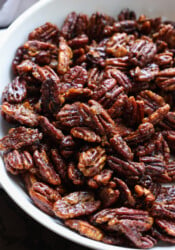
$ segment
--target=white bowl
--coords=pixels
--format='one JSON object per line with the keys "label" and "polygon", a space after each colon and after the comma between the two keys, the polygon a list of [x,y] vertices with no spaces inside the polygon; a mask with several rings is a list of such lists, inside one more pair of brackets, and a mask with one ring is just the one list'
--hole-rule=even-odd
{"label": "white bowl", "polygon": [[[1,96],[4,86],[8,84],[11,80],[11,63],[17,48],[25,42],[30,31],[48,21],[52,22],[60,26],[68,13],[72,11],[83,12],[89,14],[96,11],[103,12],[115,16],[119,13],[121,9],[128,7],[136,11],[138,15],[143,13],[151,17],[163,16],[170,20],[175,20],[174,14],[175,4],[175,0],[131,0],[90,0],[84,1],[86,0],[44,0],[36,4],[24,13],[9,27],[3,40],[1,40],[0,49],[0,96]],[[85,238],[63,226],[59,220],[60,219],[54,219],[44,213],[34,206],[17,178],[11,177],[6,171],[2,160],[0,157],[0,182],[5,190],[14,201],[27,213],[37,221],[49,229],[66,238],[75,242],[94,249],[113,250],[125,249],[127,248],[109,245]],[[6,134],[9,126],[5,121],[0,118],[0,138]],[[156,246],[154,250],[160,250],[175,249],[175,246]]]}

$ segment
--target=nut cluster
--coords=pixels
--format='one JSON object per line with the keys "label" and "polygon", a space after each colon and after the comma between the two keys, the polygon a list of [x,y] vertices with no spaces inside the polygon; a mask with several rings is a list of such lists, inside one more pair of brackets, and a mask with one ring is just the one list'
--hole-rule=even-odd
{"label": "nut cluster", "polygon": [[[117,19],[97,12],[89,16],[73,12],[68,15],[60,29],[55,25],[49,22],[37,28],[29,34],[28,41],[18,48],[12,66],[14,77],[13,81],[6,86],[2,95],[1,114],[7,121],[16,125],[0,141],[0,149],[3,153],[3,157],[6,168],[11,174],[20,176],[24,182],[28,192],[35,205],[51,216],[60,218],[66,226],[89,238],[109,244],[146,249],[155,246],[159,240],[175,244],[175,187],[171,184],[175,179],[175,160],[171,157],[175,151],[175,23],[168,21],[164,22],[159,18],[151,19],[141,15],[138,19],[133,11],[126,9],[120,12]],[[163,183],[170,184],[164,187]]]}

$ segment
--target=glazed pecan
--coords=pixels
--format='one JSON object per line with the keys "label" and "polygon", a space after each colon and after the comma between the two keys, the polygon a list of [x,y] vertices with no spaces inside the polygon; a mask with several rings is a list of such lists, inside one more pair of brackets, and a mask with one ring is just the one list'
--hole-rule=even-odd
{"label": "glazed pecan", "polygon": [[4,114],[7,115],[8,119],[9,117],[11,118],[15,121],[20,123],[20,124],[32,127],[36,127],[37,126],[39,122],[39,118],[38,114],[34,111],[33,107],[30,105],[28,101],[26,101],[26,102],[18,104],[9,104],[8,102],[4,102],[1,106],[1,109]]}
{"label": "glazed pecan", "polygon": [[170,106],[167,104],[165,104],[165,105],[159,108],[154,112],[147,117],[142,120],[143,123],[148,122],[153,124],[154,125],[160,122],[165,118],[168,113],[170,109]]}
{"label": "glazed pecan", "polygon": [[15,103],[21,103],[25,98],[27,94],[27,90],[26,85],[27,84],[25,80],[19,77],[16,77],[13,81],[6,86],[2,94],[2,102]]}
{"label": "glazed pecan", "polygon": [[38,41],[54,43],[56,44],[58,40],[59,31],[56,25],[53,24],[49,22],[46,22],[45,24],[38,27],[29,34],[28,39],[31,40],[38,40]]}
{"label": "glazed pecan", "polygon": [[138,100],[142,100],[144,103],[144,112],[149,115],[150,114],[151,114],[159,108],[165,105],[165,102],[163,97],[155,93],[150,90],[143,90],[145,91],[141,91],[137,97]]}
{"label": "glazed pecan", "polygon": [[74,219],[70,220],[66,220],[65,222],[65,225],[74,230],[79,232],[80,234],[85,236],[94,240],[100,241],[102,240],[104,236],[103,232],[99,229],[93,226],[86,221]]}
{"label": "glazed pecan", "polygon": [[60,141],[59,150],[61,154],[64,158],[68,158],[74,154],[75,154],[76,148],[77,146],[74,140],[71,135],[66,135],[68,136],[64,136],[61,142]]}
{"label": "glazed pecan", "polygon": [[103,71],[101,72],[97,69],[99,68],[93,68],[89,70],[88,73],[88,88],[92,90],[93,90],[98,87],[101,81],[102,81],[104,77],[104,73]]}
{"label": "glazed pecan", "polygon": [[107,157],[107,161],[110,167],[111,168],[120,174],[126,176],[134,175],[136,176],[140,176],[144,173],[145,169],[145,166],[143,162],[139,162],[125,161],[120,159],[115,156],[112,155]]}
{"label": "glazed pecan", "polygon": [[124,89],[123,87],[119,87],[116,80],[114,79],[106,79],[100,83],[94,90],[93,94],[92,94],[91,98],[97,101],[105,108],[110,108],[116,100],[117,99],[119,99],[121,94],[123,93]]}
{"label": "glazed pecan", "polygon": [[101,187],[98,192],[99,197],[102,203],[103,208],[105,208],[113,206],[118,200],[120,194],[119,190],[118,190],[114,188],[110,187],[110,185],[106,185],[108,186]]}
{"label": "glazed pecan", "polygon": [[91,214],[97,210],[100,206],[100,201],[94,199],[94,197],[92,193],[85,191],[81,191],[77,192],[71,193],[59,200],[54,203],[54,205],[53,210],[56,216],[62,219],[68,219]]}
{"label": "glazed pecan", "polygon": [[54,166],[56,170],[56,171],[59,175],[61,179],[61,182],[67,183],[68,181],[69,183],[67,173],[67,166],[65,162],[62,158],[57,149],[51,149],[51,157],[54,164]]}
{"label": "glazed pecan", "polygon": [[119,155],[123,156],[124,159],[128,160],[132,160],[133,158],[133,154],[130,147],[127,144],[119,134],[115,134],[110,140],[110,144],[113,148]]}
{"label": "glazed pecan", "polygon": [[123,72],[127,72],[127,69],[128,71],[130,67],[128,66],[130,66],[129,61],[129,57],[127,56],[123,57],[117,58],[106,58],[105,60],[105,64],[106,68],[114,68]]}
{"label": "glazed pecan", "polygon": [[169,67],[171,68],[173,64],[173,53],[169,51],[166,52],[166,51],[162,53],[160,53],[155,55],[154,60],[157,65],[159,65],[159,67],[164,68],[169,68]]}
{"label": "glazed pecan", "polygon": [[93,188],[95,189],[101,187],[99,186],[104,186],[108,184],[109,184],[110,181],[112,177],[113,173],[113,171],[109,169],[103,169],[100,173],[96,175],[89,179],[87,183],[89,187]]}
{"label": "glazed pecan", "polygon": [[149,82],[155,79],[156,76],[159,72],[159,68],[157,64],[153,63],[152,63],[150,64],[149,64],[143,68],[141,68],[138,66],[134,69],[131,70],[130,73],[132,77],[133,77],[135,81],[140,82]]}
{"label": "glazed pecan", "polygon": [[119,70],[115,68],[110,68],[106,70],[105,75],[108,78],[114,78],[117,82],[118,85],[123,87],[126,92],[130,91],[132,87],[132,84],[128,76]]}
{"label": "glazed pecan", "polygon": [[48,214],[53,216],[54,215],[53,210],[53,203],[58,200],[62,198],[61,197],[57,191],[45,184],[41,182],[35,182],[29,190],[29,193],[31,198],[36,206],[40,208],[40,209]]}
{"label": "glazed pecan", "polygon": [[92,130],[87,127],[76,127],[72,128],[70,132],[71,132],[72,135],[76,138],[78,138],[88,142],[97,142],[97,143],[101,142],[101,140],[100,136],[99,136]]}
{"label": "glazed pecan", "polygon": [[66,18],[62,26],[61,33],[66,39],[70,39],[76,36],[87,32],[88,20],[88,16],[84,14],[79,14],[79,15],[74,12],[71,12]]}
{"label": "glazed pecan", "polygon": [[113,22],[115,23],[111,26],[112,25],[106,25],[106,26],[103,31],[105,36],[109,36],[113,34],[113,33],[120,32],[125,32],[130,34],[131,33],[135,33],[137,31],[138,27],[138,25],[136,21],[134,20],[122,20],[118,22]]}
{"label": "glazed pecan", "polygon": [[39,123],[42,129],[43,133],[44,133],[48,136],[51,136],[53,140],[59,143],[63,138],[64,136],[61,130],[58,129],[51,123],[49,121],[46,117],[42,116],[40,116],[39,119]]}
{"label": "glazed pecan", "polygon": [[64,74],[69,70],[69,66],[73,55],[72,52],[71,48],[68,45],[66,41],[63,37],[60,37],[59,40],[58,57],[58,66],[57,70],[59,74]]}
{"label": "glazed pecan", "polygon": [[156,83],[159,87],[165,91],[174,91],[175,89],[175,68],[168,68],[163,70],[158,73],[156,79]]}
{"label": "glazed pecan", "polygon": [[37,150],[36,150],[33,155],[34,161],[36,165],[39,169],[39,172],[44,181],[45,181],[53,185],[59,185],[61,182],[61,180],[59,176],[55,171],[50,161],[46,152],[47,151],[41,150],[41,152],[40,152]]}
{"label": "glazed pecan", "polygon": [[13,70],[16,71],[16,67],[24,60],[26,60],[28,59],[35,63],[42,66],[44,65],[48,65],[53,68],[56,68],[57,64],[57,47],[53,44],[45,42],[43,42],[35,40],[30,40],[32,41],[27,41],[24,45],[17,50],[16,55],[13,61]]}
{"label": "glazed pecan", "polygon": [[38,129],[35,129],[27,128],[20,126],[22,127],[12,128],[8,131],[8,135],[4,136],[0,141],[0,150],[1,150],[18,149],[22,148],[24,146],[28,146],[39,142],[42,138],[42,133],[39,133]]}
{"label": "glazed pecan", "polygon": [[17,150],[14,150],[4,155],[4,161],[6,168],[10,173],[15,174],[15,175],[20,173],[24,171],[24,170],[28,170],[32,168],[33,166],[33,159],[30,153],[26,151],[21,151],[21,152]]}
{"label": "glazed pecan", "polygon": [[156,52],[156,48],[155,44],[146,40],[141,39],[137,39],[131,46],[130,51],[129,57],[130,55],[130,63],[134,64],[134,65],[142,67],[144,66],[151,61],[154,57],[157,51]]}
{"label": "glazed pecan", "polygon": [[161,40],[167,42],[170,48],[174,48],[175,42],[175,34],[174,27],[170,24],[162,24],[160,27],[160,28],[157,32],[153,34],[153,38],[156,40]]}
{"label": "glazed pecan", "polygon": [[75,185],[82,186],[84,183],[84,177],[83,175],[75,165],[73,162],[70,162],[68,165],[68,177],[72,182]]}
{"label": "glazed pecan", "polygon": [[79,158],[78,166],[79,170],[83,173],[84,176],[88,176],[91,177],[100,173],[100,172],[103,168],[105,164],[106,160],[106,157],[105,150],[99,146],[95,148],[91,148],[86,151],[81,152]]}
{"label": "glazed pecan", "polygon": [[115,20],[111,17],[101,13],[97,12],[92,14],[89,20],[88,29],[88,35],[91,40],[94,40],[92,39],[99,41],[103,38],[104,35],[103,32],[106,25],[112,25],[114,21]]}
{"label": "glazed pecan", "polygon": [[155,133],[154,126],[153,127],[152,123],[147,122],[145,123],[140,124],[137,130],[133,132],[129,135],[124,138],[125,141],[130,145],[130,144],[132,145],[136,144],[140,142],[143,142],[151,138],[154,133]]}
{"label": "glazed pecan", "polygon": [[134,96],[130,96],[130,97],[125,99],[124,107],[123,108],[124,112],[123,113],[123,117],[126,123],[127,124],[132,127],[133,126],[135,126],[141,123],[141,122],[144,117],[144,102],[142,101],[135,100]]}
{"label": "glazed pecan", "polygon": [[136,16],[135,12],[127,8],[122,10],[121,11],[118,15],[118,19],[119,21],[128,20],[136,20]]}
{"label": "glazed pecan", "polygon": [[162,187],[159,194],[156,199],[151,209],[151,213],[154,217],[158,217],[162,218],[171,219],[169,220],[175,219],[175,195],[174,197],[175,187],[173,186],[165,186],[167,187]]}
{"label": "glazed pecan", "polygon": [[120,232],[124,234],[136,247],[139,247],[144,248],[144,242],[142,242],[142,233],[149,230],[152,226],[153,222],[153,218],[149,216],[148,212],[146,211],[134,209],[129,209],[125,207],[120,207],[122,208],[110,209],[106,209],[99,212],[92,217],[92,222],[96,225],[102,225],[104,224],[108,230],[110,230]]}

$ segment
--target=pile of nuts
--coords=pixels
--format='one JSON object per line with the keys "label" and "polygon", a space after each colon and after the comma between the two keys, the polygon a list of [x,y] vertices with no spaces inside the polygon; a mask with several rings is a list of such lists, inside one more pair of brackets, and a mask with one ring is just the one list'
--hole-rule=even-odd
{"label": "pile of nuts", "polygon": [[16,124],[0,142],[0,148],[3,152],[3,157],[6,168],[11,174],[20,176],[24,182],[28,192],[35,205],[51,216],[60,218],[66,226],[89,238],[111,244],[129,247],[146,248],[151,248],[160,240],[175,244],[175,187],[171,184],[175,179],[175,161],[172,157],[175,151],[175,23],[168,21],[164,22],[160,18],[150,19],[143,15],[137,19],[133,11],[126,9],[118,14],[118,19],[99,13],[95,13],[90,16],[73,12],[68,15],[60,30],[55,24],[47,23],[37,28],[29,34],[28,41],[18,48],[12,64],[14,79],[5,89],[2,96],[1,114],[8,122]]}

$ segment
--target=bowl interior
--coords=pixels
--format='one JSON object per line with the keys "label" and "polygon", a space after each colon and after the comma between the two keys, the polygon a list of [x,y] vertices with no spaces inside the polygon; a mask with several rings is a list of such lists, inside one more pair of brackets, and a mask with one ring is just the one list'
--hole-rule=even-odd
{"label": "bowl interior", "polygon": [[[106,13],[115,17],[119,13],[121,9],[129,7],[131,9],[135,10],[138,15],[142,14],[142,13],[150,17],[156,17],[161,16],[164,18],[175,21],[174,12],[175,3],[174,0],[166,0],[166,5],[164,0],[158,0],[154,1],[150,0],[145,1],[135,0],[112,0],[108,1],[104,0],[96,0],[98,1],[90,0],[87,1],[83,0],[48,0],[44,1],[41,1],[28,10],[14,22],[8,30],[3,40],[0,45],[0,55],[1,53],[0,62],[0,97],[4,88],[12,79],[11,68],[11,63],[17,48],[27,39],[28,33],[38,26],[39,26],[48,21],[55,23],[60,27],[67,14],[72,11],[83,12],[89,14],[97,11]],[[75,233],[61,225],[61,223],[58,219],[54,219],[45,214],[33,205],[30,200],[18,178],[13,177],[7,173],[3,165],[2,159],[0,157],[0,164],[1,168],[0,173],[0,182],[11,198],[25,211],[36,220],[51,230],[63,236],[76,242],[95,249],[111,250],[124,249],[123,247],[111,246],[85,238]],[[0,116],[0,138],[2,138],[7,132],[10,126]],[[161,245],[153,248],[157,250],[163,250],[167,249],[167,245],[165,246]],[[174,246],[168,246],[169,249],[174,249]]]}

